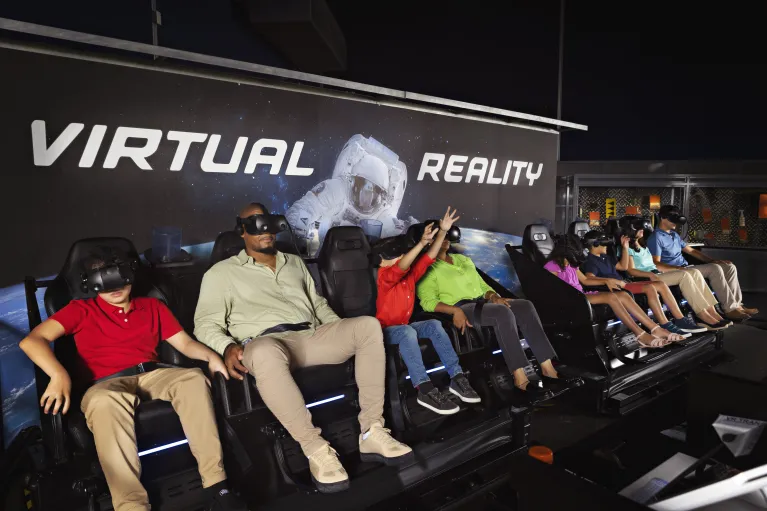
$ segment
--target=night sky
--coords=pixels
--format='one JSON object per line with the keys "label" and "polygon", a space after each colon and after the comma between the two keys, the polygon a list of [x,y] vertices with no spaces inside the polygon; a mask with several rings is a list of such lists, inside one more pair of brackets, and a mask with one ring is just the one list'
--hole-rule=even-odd
{"label": "night sky", "polygon": [[[766,159],[767,70],[762,32],[767,6],[764,2],[730,2],[704,8],[701,3],[652,1],[634,2],[567,1],[563,109],[564,119],[589,125],[589,133],[571,132],[564,135],[561,155],[563,160],[698,159]],[[554,117],[556,113],[559,0],[514,2],[406,1],[353,2],[348,0],[327,0],[344,34],[348,48],[348,69],[336,77]],[[250,28],[237,0],[157,0],[164,19],[159,35],[161,45],[288,68],[292,65]],[[77,5],[51,0],[30,0],[0,5],[0,16],[145,42],[150,42],[149,0],[79,1]]]}

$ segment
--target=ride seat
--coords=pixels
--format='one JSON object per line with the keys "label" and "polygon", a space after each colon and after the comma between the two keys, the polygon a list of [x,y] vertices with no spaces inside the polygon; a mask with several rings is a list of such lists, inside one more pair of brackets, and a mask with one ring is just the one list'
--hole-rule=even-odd
{"label": "ride seat", "polygon": [[534,262],[541,266],[545,264],[554,247],[554,242],[547,227],[542,224],[531,224],[526,227],[523,234],[522,249],[524,254],[531,258]]}
{"label": "ride seat", "polygon": [[588,222],[581,220],[576,220],[571,223],[568,228],[567,234],[576,236],[582,238],[590,229]]}
{"label": "ride seat", "polygon": [[[353,372],[354,374],[353,363],[350,361],[344,364],[315,366],[293,370],[292,374],[306,401],[310,402],[327,397],[329,393],[340,388],[354,383]],[[226,231],[219,234],[216,239],[210,255],[210,266],[236,255],[245,247],[243,238],[236,231]],[[253,376],[248,375],[246,379],[251,385],[249,391],[252,408],[265,407],[255,387]],[[240,383],[230,379],[228,383],[220,377],[221,383],[225,381],[230,394],[234,396],[241,394],[234,388]],[[295,253],[290,244],[278,245],[278,250],[288,253]],[[225,407],[232,409],[237,409],[237,405]]]}
{"label": "ride seat", "polygon": [[[54,342],[54,352],[73,380],[72,404],[67,415],[43,416],[44,434],[61,435],[65,430],[76,450],[89,453],[96,453],[93,438],[80,409],[80,400],[91,383],[89,374],[80,358],[72,336],[64,336]],[[46,290],[44,297],[44,306],[49,317],[69,303],[73,299],[93,298],[96,293],[84,292],[81,287],[82,261],[97,246],[106,246],[121,250],[138,261],[138,254],[132,243],[124,238],[105,238],[84,239],[73,243],[61,270]],[[135,418],[138,447],[140,451],[166,444],[185,438],[179,419],[170,402],[158,400],[147,400],[140,403],[135,412]],[[169,305],[166,294],[149,280],[147,268],[140,264],[137,269],[131,296],[145,296],[157,298]],[[182,366],[189,365],[189,360],[169,344],[163,340],[158,347],[158,356],[162,362]],[[42,396],[49,379],[40,369],[36,368],[38,394]],[[64,439],[48,438],[46,442],[56,442]],[[54,424],[45,424],[49,420]]]}
{"label": "ride seat", "polygon": [[[581,322],[587,319],[593,322],[605,322],[614,318],[614,314],[607,305],[591,305],[586,302],[587,307],[583,306],[584,298],[579,291],[542,268],[553,249],[554,244],[546,226],[541,224],[531,224],[526,227],[523,234],[522,249],[523,259],[533,262],[527,269],[516,268],[525,294],[534,302],[539,313],[546,323],[557,324],[563,321],[571,323]],[[508,246],[509,252],[516,266],[523,261],[515,261],[515,250]],[[573,303],[580,304],[576,313]],[[563,319],[566,315],[570,319]],[[555,278],[557,282],[549,279]]]}

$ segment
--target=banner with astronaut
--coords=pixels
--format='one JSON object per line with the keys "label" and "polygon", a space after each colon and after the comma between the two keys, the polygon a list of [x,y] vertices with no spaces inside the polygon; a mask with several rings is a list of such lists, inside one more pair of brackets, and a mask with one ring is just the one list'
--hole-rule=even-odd
{"label": "banner with astronaut", "polygon": [[202,259],[219,232],[234,228],[237,212],[250,201],[264,202],[273,212],[285,214],[299,239],[310,252],[318,249],[327,230],[336,225],[359,225],[373,238],[401,234],[413,223],[441,216],[449,204],[460,211],[464,249],[480,267],[509,288],[515,286],[503,244],[515,241],[527,224],[554,218],[557,134],[547,131],[507,125],[500,121],[459,118],[449,112],[433,113],[434,106],[384,106],[358,93],[339,98],[335,93],[288,84],[260,83],[245,75],[202,77],[193,70],[142,61],[128,65],[0,48],[0,66],[9,78],[0,81],[2,165],[0,172],[0,206],[4,220],[3,263],[0,267],[0,380],[4,410],[27,388],[9,376],[10,365],[21,364],[23,355],[9,364],[5,354],[19,354],[15,344],[27,327],[21,282],[26,275],[42,278],[57,274],[73,240],[98,236],[121,236],[131,239],[140,252],[150,248],[153,227],[172,226],[182,228],[182,243]]}

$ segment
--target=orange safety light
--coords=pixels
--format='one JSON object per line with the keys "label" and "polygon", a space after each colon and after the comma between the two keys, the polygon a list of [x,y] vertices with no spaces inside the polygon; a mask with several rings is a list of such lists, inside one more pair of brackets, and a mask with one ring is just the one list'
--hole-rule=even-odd
{"label": "orange safety light", "polygon": [[589,226],[592,227],[598,227],[600,224],[600,213],[597,211],[593,211],[589,212]]}
{"label": "orange safety light", "polygon": [[528,455],[545,463],[553,464],[553,452],[550,448],[543,446],[534,446],[529,448]]}
{"label": "orange safety light", "polygon": [[710,208],[703,208],[702,211],[702,215],[705,223],[710,223],[712,220],[712,212]]}
{"label": "orange safety light", "polygon": [[650,210],[656,211],[660,209],[661,205],[661,200],[659,195],[650,195],[649,200],[649,206]]}
{"label": "orange safety light", "polygon": [[640,208],[637,206],[627,206],[625,209],[625,214],[628,215],[640,215]]}

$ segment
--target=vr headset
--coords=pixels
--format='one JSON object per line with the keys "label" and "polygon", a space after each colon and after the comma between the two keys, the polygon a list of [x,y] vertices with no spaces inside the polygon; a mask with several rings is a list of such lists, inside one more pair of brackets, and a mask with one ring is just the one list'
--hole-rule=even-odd
{"label": "vr headset", "polygon": [[[459,226],[453,225],[450,230],[446,234],[445,239],[453,243],[460,243],[461,239],[461,232]],[[435,219],[431,219],[422,223],[420,228],[418,237],[415,241],[417,242],[423,234],[425,229],[426,225],[433,224],[433,229],[439,229],[439,220]]]}
{"label": "vr headset", "polygon": [[237,222],[235,230],[240,234],[246,232],[251,235],[273,234],[275,235],[281,232],[290,230],[290,227],[285,217],[281,215],[263,214],[257,214],[243,218],[237,217]]}
{"label": "vr headset", "polygon": [[628,236],[632,240],[636,238],[638,232],[646,230],[653,231],[653,226],[649,219],[636,216],[626,216],[617,221],[622,235]]}
{"label": "vr headset", "polygon": [[100,268],[86,271],[81,274],[81,289],[83,293],[98,293],[114,291],[122,288],[135,282],[135,274],[138,264],[136,260],[125,262],[114,259]]}
{"label": "vr headset", "polygon": [[686,217],[682,215],[677,206],[667,205],[660,208],[659,215],[660,219],[666,219],[675,224],[680,226],[685,225],[687,221]]}
{"label": "vr headset", "polygon": [[590,231],[585,234],[583,240],[583,244],[587,247],[610,246],[614,245],[615,241],[604,233],[600,231]]}
{"label": "vr headset", "polygon": [[405,254],[411,248],[405,235],[396,236],[382,239],[373,244],[372,252],[376,260],[377,265],[381,263],[376,259],[378,258],[390,260]]}

